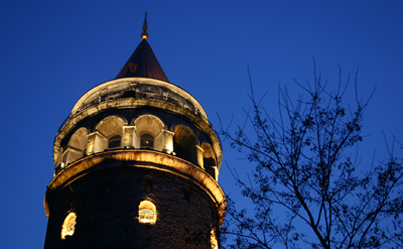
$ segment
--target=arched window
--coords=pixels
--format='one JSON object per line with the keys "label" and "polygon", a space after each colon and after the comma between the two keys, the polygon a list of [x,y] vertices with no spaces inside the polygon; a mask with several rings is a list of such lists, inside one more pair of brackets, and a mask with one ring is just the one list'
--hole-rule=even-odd
{"label": "arched window", "polygon": [[68,214],[63,223],[61,233],[61,239],[65,239],[67,235],[68,236],[73,236],[75,230],[76,220],[77,215],[73,212],[72,212]]}
{"label": "arched window", "polygon": [[150,134],[146,133],[142,135],[141,134],[140,143],[140,148],[143,149],[154,149],[154,137]]}
{"label": "arched window", "polygon": [[202,147],[204,151],[203,156],[203,164],[205,169],[213,178],[217,180],[217,170],[216,172],[217,166],[215,165],[217,165],[214,152],[210,144],[207,143],[203,143]]}
{"label": "arched window", "polygon": [[126,66],[128,71],[127,74],[134,74],[136,71],[138,66],[136,65],[138,64],[131,63]]}
{"label": "arched window", "polygon": [[193,131],[188,127],[184,125],[177,125],[174,130],[174,151],[176,154],[176,156],[191,162],[195,164],[197,163],[197,153],[198,153],[195,145],[199,144],[198,143],[198,140]]}
{"label": "arched window", "polygon": [[121,147],[121,136],[117,135],[110,137],[108,141],[108,148],[110,149],[117,148]]}
{"label": "arched window", "polygon": [[155,205],[152,202],[145,200],[141,202],[139,206],[139,216],[138,218],[140,223],[151,224],[155,224],[156,222],[156,209]]}
{"label": "arched window", "polygon": [[211,229],[210,237],[211,243],[211,249],[218,249],[218,243],[216,233],[214,229]]}
{"label": "arched window", "polygon": [[149,192],[153,191],[152,190],[152,180],[150,179],[145,179],[144,184],[144,191]]}

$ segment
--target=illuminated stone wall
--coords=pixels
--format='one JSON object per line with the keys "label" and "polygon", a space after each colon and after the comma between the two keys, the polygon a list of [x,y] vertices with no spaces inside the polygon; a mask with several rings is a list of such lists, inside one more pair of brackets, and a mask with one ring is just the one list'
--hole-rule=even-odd
{"label": "illuminated stone wall", "polygon": [[124,78],[106,82],[95,87],[82,96],[55,136],[53,151],[55,166],[55,174],[48,186],[45,198],[45,210],[49,219],[44,249],[67,248],[199,248],[214,249],[219,247],[219,241],[214,237],[223,221],[225,210],[225,196],[217,181],[222,159],[222,150],[220,142],[201,105],[188,93],[179,87],[167,82],[146,78]]}
{"label": "illuminated stone wall", "polygon": [[[193,119],[184,113],[177,114],[163,108],[157,108],[148,106],[134,107],[129,108],[110,108],[101,110],[95,115],[81,117],[74,121],[74,126],[64,134],[57,136],[62,137],[59,141],[55,141],[58,153],[55,153],[56,174],[62,168],[75,161],[85,156],[107,150],[108,137],[112,135],[120,135],[122,138],[122,148],[139,148],[140,143],[139,137],[145,129],[155,137],[155,150],[163,151],[169,153],[173,152],[179,157],[186,159],[203,168],[215,178],[218,179],[218,171],[212,170],[208,167],[213,166],[219,167],[221,163],[222,153],[219,142],[212,129],[202,118],[196,117]],[[175,146],[174,141],[178,142],[181,140],[185,141],[182,147],[186,147],[185,153],[181,153]],[[204,160],[204,153],[214,161]],[[188,139],[194,135],[194,140],[190,145]],[[193,146],[193,154],[189,152]],[[204,162],[211,162],[205,166]],[[158,120],[153,123],[149,120]],[[66,126],[70,125],[69,121]]]}
{"label": "illuminated stone wall", "polygon": [[[153,171],[146,168],[128,167],[119,167],[100,169],[108,166],[100,164],[90,170],[90,173],[76,179],[61,189],[47,194],[50,213],[45,246],[45,249],[52,248],[184,248],[211,248],[210,239],[211,228],[218,228],[217,208],[208,195],[195,182],[177,175],[157,170]],[[143,224],[138,221],[138,205],[143,200],[150,200],[156,205],[157,213],[157,220],[155,225]],[[77,215],[74,235],[60,239],[61,228],[64,220],[70,211]],[[151,181],[151,188],[145,188],[145,180]]]}

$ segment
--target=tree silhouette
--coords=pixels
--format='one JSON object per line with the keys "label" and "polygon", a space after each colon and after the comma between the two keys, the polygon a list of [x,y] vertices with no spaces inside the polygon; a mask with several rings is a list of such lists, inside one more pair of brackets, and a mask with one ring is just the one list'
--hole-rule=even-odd
{"label": "tree silhouette", "polygon": [[357,144],[363,140],[362,129],[362,119],[370,97],[365,102],[359,101],[357,91],[357,72],[354,79],[355,91],[355,107],[343,103],[351,77],[343,84],[339,65],[339,81],[336,89],[332,91],[328,89],[328,84],[322,80],[321,73],[316,71],[314,62],[314,82],[302,84],[295,81],[305,94],[294,101],[285,87],[279,89],[279,118],[275,119],[262,104],[262,98],[257,99],[253,91],[252,81],[249,74],[251,89],[250,100],[252,105],[249,111],[245,111],[247,122],[242,126],[238,126],[235,132],[231,132],[221,124],[220,129],[225,138],[255,166],[253,172],[247,175],[239,176],[236,169],[231,170],[244,195],[253,203],[254,210],[239,209],[229,197],[226,220],[221,233],[227,248],[403,248],[403,221],[402,217],[403,205],[403,175],[402,158],[394,157],[392,144],[386,160],[362,166],[355,152]]}

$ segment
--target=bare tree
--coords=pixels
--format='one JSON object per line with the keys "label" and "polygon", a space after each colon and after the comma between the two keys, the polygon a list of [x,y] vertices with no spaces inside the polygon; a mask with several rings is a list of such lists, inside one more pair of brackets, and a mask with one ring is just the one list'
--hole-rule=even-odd
{"label": "bare tree", "polygon": [[233,168],[232,172],[245,197],[253,203],[254,210],[238,209],[229,198],[226,222],[221,232],[229,248],[403,248],[402,226],[403,198],[403,174],[402,159],[393,155],[393,144],[385,161],[372,160],[368,165],[360,165],[359,158],[355,153],[357,144],[363,140],[362,129],[363,114],[369,101],[361,102],[357,94],[357,72],[354,79],[355,91],[355,107],[342,103],[351,77],[343,84],[339,65],[339,80],[337,89],[331,91],[314,65],[314,82],[302,84],[295,81],[305,94],[293,101],[286,88],[279,88],[279,118],[275,119],[265,108],[262,103],[263,98],[257,99],[253,91],[252,80],[250,98],[252,106],[250,111],[245,111],[247,118],[246,124],[237,128],[235,133],[230,132],[221,125],[221,133],[231,141],[231,145],[245,155],[249,162],[256,166],[250,176],[241,178]]}

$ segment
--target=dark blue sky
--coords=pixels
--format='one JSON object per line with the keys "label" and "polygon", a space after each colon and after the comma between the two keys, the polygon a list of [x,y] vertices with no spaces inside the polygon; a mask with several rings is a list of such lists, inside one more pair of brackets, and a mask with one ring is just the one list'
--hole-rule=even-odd
{"label": "dark blue sky", "polygon": [[[329,79],[329,86],[336,86],[338,74],[337,62],[341,65],[344,80],[359,67],[359,92],[364,100],[374,87],[378,87],[364,118],[364,133],[369,135],[358,150],[364,158],[372,157],[375,147],[380,161],[386,152],[382,129],[390,139],[392,133],[403,142],[403,97],[403,1],[372,1],[368,0],[322,1],[202,1],[132,1],[5,1],[0,2],[1,93],[0,128],[1,148],[0,201],[0,240],[3,248],[43,248],[47,221],[43,208],[44,193],[53,173],[52,149],[54,136],[59,126],[69,113],[77,100],[92,87],[114,78],[139,43],[144,12],[148,10],[149,42],[170,82],[180,86],[196,97],[204,107],[213,124],[218,125],[217,112],[226,123],[234,115],[235,122],[243,122],[242,107],[249,107],[247,96],[249,89],[247,67],[249,63],[256,93],[268,92],[265,101],[267,109],[277,113],[277,90],[279,84],[287,85],[293,95],[299,91],[293,82],[294,78],[300,81],[311,80],[313,72],[312,57],[316,59],[318,69],[322,70],[323,77]],[[234,167],[252,167],[224,142],[224,160]],[[237,195],[238,191],[224,163],[219,180],[225,192]],[[401,155],[403,151],[399,144],[394,152]]]}

